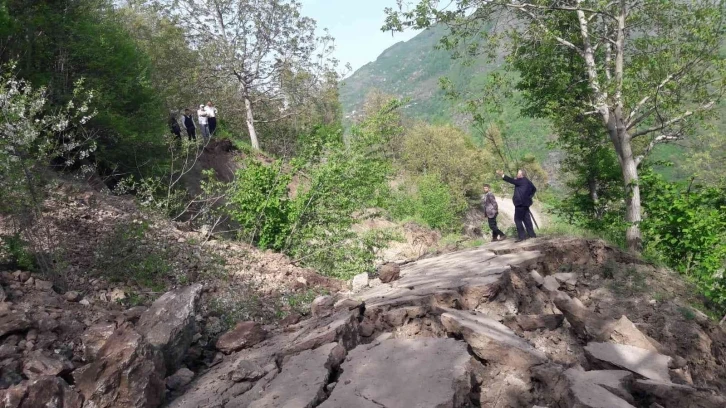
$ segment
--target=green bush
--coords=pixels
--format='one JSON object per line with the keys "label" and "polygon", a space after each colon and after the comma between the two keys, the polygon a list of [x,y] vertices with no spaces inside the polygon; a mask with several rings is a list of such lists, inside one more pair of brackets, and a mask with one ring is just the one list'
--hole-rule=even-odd
{"label": "green bush", "polygon": [[4,236],[0,237],[0,244],[2,244],[0,248],[0,256],[13,267],[29,271],[35,271],[37,267],[35,257],[29,249],[27,243],[23,241],[19,233],[11,236]]}
{"label": "green bush", "polygon": [[721,188],[666,182],[663,177],[651,171],[642,175],[644,211],[646,215],[641,225],[644,238],[645,253],[655,257],[684,274],[696,282],[707,298],[721,306],[726,308],[726,277],[724,273],[726,266],[726,191]]}
{"label": "green bush", "polygon": [[409,181],[413,188],[405,188],[392,192],[386,207],[394,218],[398,220],[411,219],[416,220],[429,227],[444,232],[458,232],[462,224],[461,216],[467,207],[466,198],[460,193],[453,192],[447,184],[443,182],[438,174],[431,173],[419,177],[413,178]]}

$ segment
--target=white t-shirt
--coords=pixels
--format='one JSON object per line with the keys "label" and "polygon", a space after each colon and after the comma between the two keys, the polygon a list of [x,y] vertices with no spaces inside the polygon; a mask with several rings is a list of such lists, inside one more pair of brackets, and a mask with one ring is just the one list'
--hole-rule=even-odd
{"label": "white t-shirt", "polygon": [[205,108],[204,109],[207,114],[207,117],[210,118],[216,118],[217,109],[214,107],[205,106]]}
{"label": "white t-shirt", "polygon": [[204,125],[208,124],[208,121],[207,116],[203,116],[207,114],[206,109],[199,109],[197,112],[199,125]]}

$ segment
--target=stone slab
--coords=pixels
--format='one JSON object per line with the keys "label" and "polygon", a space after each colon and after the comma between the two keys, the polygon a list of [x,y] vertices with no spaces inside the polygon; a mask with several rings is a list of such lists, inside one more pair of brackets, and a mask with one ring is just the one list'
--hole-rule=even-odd
{"label": "stone slab", "polygon": [[585,348],[586,354],[589,358],[602,361],[627,370],[631,371],[649,379],[665,382],[670,382],[670,377],[668,369],[671,357],[663,355],[653,351],[627,345],[604,343],[590,343]]}
{"label": "stone slab", "polygon": [[469,406],[469,394],[471,390],[470,357],[465,343],[452,339],[440,338],[428,339],[389,339],[366,346],[360,346],[350,352],[346,362],[341,365],[342,372],[336,386],[328,399],[318,407],[322,408],[381,408],[436,408],[440,407],[461,408]]}
{"label": "stone slab", "polygon": [[463,336],[464,340],[470,345],[475,353],[482,359],[517,368],[527,368],[547,361],[547,357],[541,352],[537,350],[524,339],[517,336],[511,329],[500,323],[479,313],[449,309],[441,315],[441,321],[446,330],[453,334]]}

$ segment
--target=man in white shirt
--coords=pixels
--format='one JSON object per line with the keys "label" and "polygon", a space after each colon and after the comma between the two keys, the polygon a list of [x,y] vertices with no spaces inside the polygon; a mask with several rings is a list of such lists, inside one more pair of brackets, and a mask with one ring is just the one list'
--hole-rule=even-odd
{"label": "man in white shirt", "polygon": [[204,111],[208,114],[207,115],[209,131],[210,136],[213,136],[215,132],[217,123],[216,120],[216,116],[217,110],[211,101],[208,101]]}
{"label": "man in white shirt", "polygon": [[199,125],[201,129],[202,135],[205,140],[209,138],[210,136],[208,121],[208,115],[204,105],[202,103],[199,107],[197,112]]}

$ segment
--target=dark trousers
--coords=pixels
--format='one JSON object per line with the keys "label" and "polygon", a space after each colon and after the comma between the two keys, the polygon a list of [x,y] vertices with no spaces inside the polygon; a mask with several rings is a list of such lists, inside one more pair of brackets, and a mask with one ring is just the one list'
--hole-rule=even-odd
{"label": "dark trousers", "polygon": [[514,219],[518,234],[518,239],[522,240],[527,238],[527,236],[531,238],[535,238],[536,236],[534,230],[530,213],[529,207],[515,207],[515,212]]}
{"label": "dark trousers", "polygon": [[216,117],[212,117],[208,118],[208,123],[210,136],[213,136],[215,132],[216,128]]}
{"label": "dark trousers", "polygon": [[493,218],[488,218],[488,223],[490,228],[492,232],[492,239],[495,240],[499,237],[503,237],[506,235],[498,228],[497,223],[497,217],[496,214]]}
{"label": "dark trousers", "polygon": [[195,127],[186,127],[186,129],[188,136],[189,140],[196,140],[196,131]]}

